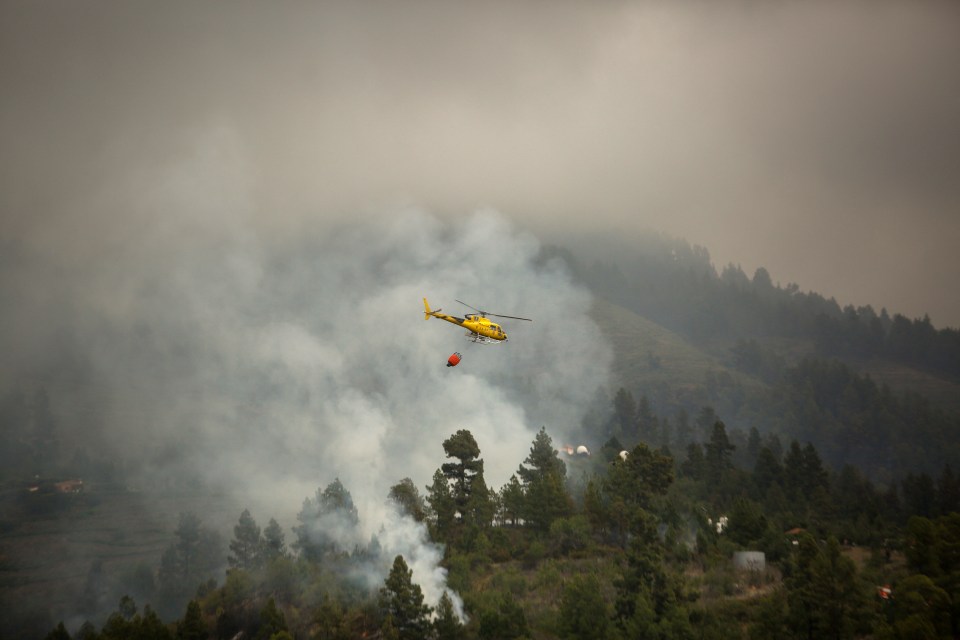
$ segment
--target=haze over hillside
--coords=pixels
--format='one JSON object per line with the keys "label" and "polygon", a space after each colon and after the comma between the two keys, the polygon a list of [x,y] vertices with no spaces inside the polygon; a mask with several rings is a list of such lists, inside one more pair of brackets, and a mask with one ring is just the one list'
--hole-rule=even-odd
{"label": "haze over hillside", "polygon": [[[709,248],[718,263],[739,262],[749,275],[759,266],[830,298],[919,317],[928,312],[937,326],[960,326],[957,295],[960,193],[960,73],[960,8],[954,2],[710,3],[643,2],[455,4],[425,0],[394,5],[345,2],[202,4],[178,1],[145,5],[106,0],[80,5],[13,0],[0,5],[0,76],[6,95],[0,106],[0,235],[3,254],[37,250],[52,270],[68,270],[106,253],[122,264],[130,236],[163,232],[165,211],[136,205],[131,195],[189,190],[203,225],[216,226],[220,202],[244,213],[258,233],[299,235],[409,203],[459,220],[485,205],[502,211],[550,242],[551,233],[635,236],[637,229],[653,228]],[[179,183],[163,180],[177,167]]]}
{"label": "haze over hillside", "polygon": [[[446,591],[447,568],[466,590],[465,572],[443,564],[440,542],[483,563],[483,540],[436,536],[386,503],[387,491],[404,477],[423,489],[446,458],[441,442],[462,428],[477,438],[490,488],[505,486],[543,425],[558,444],[577,437],[599,444],[625,432],[610,416],[618,389],[648,395],[668,426],[705,404],[701,432],[728,418],[735,441],[754,425],[765,437],[816,441],[829,464],[864,463],[888,486],[931,486],[908,475],[956,455],[957,415],[927,389],[955,399],[959,317],[960,223],[960,4],[953,2],[716,3],[630,2],[486,3],[302,1],[232,3],[4,0],[0,5],[0,459],[5,479],[0,534],[21,546],[0,552],[0,568],[30,571],[78,541],[56,519],[85,518],[80,550],[65,563],[63,615],[74,615],[77,592],[98,590],[100,552],[143,543],[131,554],[155,555],[176,525],[173,512],[217,499],[210,520],[234,520],[240,504],[292,533],[292,520],[327,488],[348,488],[359,521],[337,529],[339,553],[361,557],[367,589],[381,585],[394,555],[405,555],[432,606]],[[450,313],[462,312],[454,300],[535,321],[507,327],[509,343],[488,349],[467,344],[457,328],[421,317],[421,297]],[[52,480],[93,473],[90,493],[40,515]],[[43,600],[52,572],[0,584],[3,614],[22,612],[18,584]],[[807,521],[814,505],[792,514],[770,481],[771,530]],[[514,546],[490,536],[504,559],[539,563],[538,532]],[[638,259],[648,248],[680,250],[685,269],[674,273]],[[912,503],[869,530],[876,541],[912,514],[933,515]],[[626,559],[622,548],[605,558],[607,594]],[[664,428],[655,435],[680,447],[697,444]],[[194,576],[184,571],[181,597],[195,596]],[[140,518],[158,493],[164,513]],[[617,528],[600,520],[592,545]],[[115,602],[95,602],[88,609],[104,617]],[[150,556],[144,573],[152,580],[162,559]],[[464,355],[459,368],[443,367],[455,349]],[[892,391],[863,372],[882,372]],[[301,574],[321,570],[298,557]],[[33,534],[50,546],[35,554]],[[710,505],[730,507],[732,492]],[[747,486],[730,473],[728,487]]]}

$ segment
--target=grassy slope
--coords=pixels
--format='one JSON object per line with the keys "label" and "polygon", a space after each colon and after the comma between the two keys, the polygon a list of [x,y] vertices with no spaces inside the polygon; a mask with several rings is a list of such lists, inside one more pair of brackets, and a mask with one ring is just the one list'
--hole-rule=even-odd
{"label": "grassy slope", "polygon": [[932,405],[951,412],[960,412],[960,381],[952,380],[893,362],[874,359],[872,360],[852,360],[847,363],[862,374],[869,375],[878,384],[885,384],[897,392],[912,391],[926,397]]}
{"label": "grassy slope", "polygon": [[[622,386],[630,390],[641,390],[653,387],[669,387],[678,393],[702,384],[709,373],[729,373],[747,392],[760,390],[764,385],[754,378],[725,366],[723,356],[731,345],[716,344],[706,348],[695,346],[683,337],[633,312],[601,298],[595,298],[592,317],[611,342],[615,351],[613,370],[614,387]],[[878,384],[886,384],[897,393],[915,392],[929,399],[932,405],[953,412],[960,411],[960,381],[949,379],[896,362],[876,359],[868,360],[847,359],[845,363],[862,375],[868,375]],[[793,364],[805,357],[817,357],[812,342],[777,338],[757,339],[760,344],[783,356],[788,364]],[[652,358],[659,362],[659,367],[652,365]]]}
{"label": "grassy slope", "polygon": [[632,391],[654,388],[668,388],[676,396],[701,386],[709,375],[728,374],[748,390],[759,390],[764,385],[755,379],[728,367],[719,356],[695,346],[683,337],[631,311],[601,298],[595,298],[591,316],[614,347],[613,379],[615,388],[621,386]]}

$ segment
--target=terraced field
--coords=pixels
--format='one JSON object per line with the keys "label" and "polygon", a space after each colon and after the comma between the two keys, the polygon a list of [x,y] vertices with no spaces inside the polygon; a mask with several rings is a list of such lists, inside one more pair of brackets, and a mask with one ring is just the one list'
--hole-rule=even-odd
{"label": "terraced field", "polygon": [[156,571],[163,551],[174,541],[174,532],[181,512],[191,511],[201,518],[202,526],[219,532],[226,543],[243,507],[222,496],[203,494],[151,494],[106,487],[89,486],[77,495],[26,495],[23,488],[7,488],[0,497],[0,609],[7,620],[11,616],[39,618],[46,617],[55,622],[76,615],[88,583],[93,579],[97,592],[104,598],[115,597],[113,591],[129,580],[140,566]]}

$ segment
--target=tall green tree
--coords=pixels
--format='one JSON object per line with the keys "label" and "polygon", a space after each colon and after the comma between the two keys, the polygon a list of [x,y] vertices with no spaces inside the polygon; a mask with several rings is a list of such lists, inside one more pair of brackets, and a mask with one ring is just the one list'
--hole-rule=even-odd
{"label": "tall green tree", "polygon": [[343,608],[336,600],[325,594],[314,618],[316,633],[315,640],[350,640],[351,637]]}
{"label": "tall green tree", "polygon": [[540,531],[548,531],[554,519],[568,516],[572,511],[572,501],[564,486],[566,464],[559,458],[551,440],[543,426],[533,441],[529,454],[517,471],[522,483],[524,494],[522,514],[527,525]]}
{"label": "tall green tree", "polygon": [[301,524],[292,529],[298,538],[293,545],[306,560],[318,561],[326,554],[337,551],[335,537],[329,532],[333,530],[356,529],[359,524],[359,517],[351,495],[338,478],[321,491],[318,487],[315,498],[306,498],[297,519]]}
{"label": "tall green tree", "polygon": [[410,478],[404,478],[398,484],[391,486],[388,497],[399,507],[401,513],[409,516],[418,522],[422,522],[426,516],[424,502],[418,491],[416,486]]}
{"label": "tall green tree", "polygon": [[434,474],[432,483],[427,486],[427,495],[426,499],[432,515],[431,520],[432,536],[435,540],[444,541],[448,540],[455,524],[457,508],[448,480],[441,469],[437,469]]}
{"label": "tall green tree", "polygon": [[462,622],[458,618],[454,608],[453,601],[445,590],[438,603],[436,616],[433,622],[433,626],[437,640],[459,640],[464,637],[464,631]]}
{"label": "tall green tree", "polygon": [[174,637],[169,628],[163,622],[157,613],[148,605],[146,605],[140,623],[140,631],[137,640],[169,640]]}
{"label": "tall green tree", "polygon": [[[429,488],[428,501],[436,514],[437,528],[442,535],[445,527],[449,530],[453,527],[458,528],[461,534],[468,527],[476,527],[485,528],[490,526],[496,509],[495,501],[485,482],[483,474],[483,460],[479,457],[480,449],[472,434],[467,430],[459,430],[442,443],[447,458],[454,458],[456,462],[443,463],[439,471],[443,479],[438,483],[440,479],[436,473],[434,477],[434,484]],[[452,505],[445,500],[448,492]]]}
{"label": "tall green tree", "polygon": [[852,638],[864,605],[864,597],[859,586],[855,563],[841,553],[840,546],[835,537],[830,536],[822,548],[810,534],[801,535],[788,564],[789,573],[786,580],[789,625],[801,638]]}
{"label": "tall green tree", "polygon": [[625,459],[618,459],[610,465],[603,489],[609,494],[620,499],[632,508],[649,509],[655,496],[663,496],[674,480],[672,458],[652,449],[644,443],[640,443],[627,453]]}
{"label": "tall green tree", "polygon": [[799,638],[815,639],[822,626],[818,596],[815,585],[815,564],[820,553],[816,540],[809,533],[804,533],[800,537],[788,565],[789,573],[785,580],[787,591],[788,614],[789,626]]}
{"label": "tall green tree", "polygon": [[467,430],[459,430],[442,443],[447,458],[455,458],[457,462],[442,463],[441,468],[443,474],[451,484],[452,494],[458,510],[463,515],[472,492],[474,479],[483,474],[483,460],[479,458],[480,449],[472,434]]}
{"label": "tall green tree", "polygon": [[773,486],[782,484],[783,475],[783,466],[770,448],[765,446],[760,449],[755,462],[752,476],[754,484],[761,495],[765,496],[767,491]]}
{"label": "tall green tree", "polygon": [[180,513],[178,525],[174,533],[176,539],[162,554],[158,572],[159,592],[159,606],[165,616],[171,617],[182,607],[201,581],[212,576],[215,571],[221,567],[224,560],[223,553],[224,546],[221,538],[216,532],[202,527],[200,519],[191,512]]}
{"label": "tall green tree", "polygon": [[463,516],[463,520],[466,524],[482,529],[489,528],[492,524],[497,508],[496,500],[497,496],[487,487],[483,475],[479,474],[473,481],[470,497],[467,504],[466,512]]}
{"label": "tall green tree", "polygon": [[513,526],[517,525],[520,521],[523,515],[524,503],[524,495],[523,488],[515,474],[513,474],[507,484],[502,487],[500,493],[500,506],[501,510],[500,517],[501,522]]}
{"label": "tall green tree", "polygon": [[181,574],[185,579],[195,574],[199,552],[201,533],[200,529],[201,521],[193,512],[181,513],[175,534],[177,538],[176,547]]}
{"label": "tall green tree", "polygon": [[428,636],[430,607],[424,604],[422,591],[419,585],[412,582],[412,571],[408,567],[402,555],[397,555],[390,572],[380,593],[380,602],[390,626],[400,640],[420,640]]}
{"label": "tall green tree", "polygon": [[259,615],[260,621],[259,626],[255,640],[270,640],[277,637],[282,632],[289,632],[283,612],[277,606],[274,598],[270,597],[261,610]]}
{"label": "tall green tree", "polygon": [[696,442],[692,442],[687,445],[686,452],[686,459],[680,464],[680,471],[683,476],[699,481],[704,479],[706,471],[706,462],[702,445]]}
{"label": "tall green tree", "polygon": [[587,485],[584,490],[583,501],[583,510],[594,532],[603,533],[607,531],[609,527],[609,519],[608,502],[602,488],[603,486],[603,481],[595,477],[588,479]]}
{"label": "tall green tree", "polygon": [[725,472],[733,468],[732,459],[732,454],[736,447],[729,440],[724,423],[718,420],[713,425],[710,438],[704,448],[706,480],[713,485],[719,484]]}
{"label": "tall green tree", "polygon": [[199,603],[195,600],[190,600],[183,618],[177,623],[176,640],[206,640],[208,637],[208,632],[202,616],[202,612]]}
{"label": "tall green tree", "polygon": [[267,526],[263,531],[263,551],[266,560],[271,560],[277,558],[286,556],[287,552],[284,532],[276,520],[272,517]]}
{"label": "tall green tree", "polygon": [[[618,531],[622,546],[627,549],[627,562],[620,577],[613,582],[616,588],[615,615],[619,627],[629,635],[646,634],[637,625],[644,616],[645,608],[654,607],[654,601],[671,601],[674,589],[663,568],[663,551],[657,532],[657,519],[651,511],[657,498],[665,494],[673,481],[673,459],[640,443],[627,454],[626,458],[616,460],[609,466],[607,476],[603,482],[603,491],[612,520],[612,528]],[[654,623],[667,613],[669,607],[664,605],[651,613]]]}
{"label": "tall green tree", "polygon": [[817,556],[812,567],[813,589],[819,611],[820,630],[818,637],[835,639],[852,638],[854,634],[856,623],[855,617],[859,615],[864,599],[858,584],[856,565],[853,560],[841,554],[840,546],[836,538],[830,535],[825,546]]}
{"label": "tall green tree", "polygon": [[759,506],[746,498],[740,497],[735,500],[729,515],[729,522],[725,531],[731,540],[744,547],[761,539],[767,531],[767,520]]}
{"label": "tall green tree", "polygon": [[255,569],[262,565],[265,545],[260,528],[251,515],[249,510],[245,509],[240,516],[238,524],[234,526],[234,537],[229,546],[231,554],[227,557],[231,567],[247,570]]}
{"label": "tall green tree", "polygon": [[64,624],[61,620],[53,630],[45,636],[44,640],[71,640],[71,637],[69,633],[66,629]]}

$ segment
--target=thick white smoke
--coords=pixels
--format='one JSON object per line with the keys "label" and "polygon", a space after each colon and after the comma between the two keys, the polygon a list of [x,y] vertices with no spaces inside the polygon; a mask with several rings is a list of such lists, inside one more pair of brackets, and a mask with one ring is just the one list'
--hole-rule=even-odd
{"label": "thick white smoke", "polygon": [[[480,210],[453,222],[413,208],[368,213],[335,228],[301,219],[302,234],[274,233],[246,187],[251,181],[228,135],[215,134],[186,159],[92,195],[47,233],[36,233],[18,246],[22,258],[6,271],[6,291],[43,290],[45,295],[9,312],[6,326],[27,327],[15,332],[17,362],[55,362],[58,354],[22,345],[50,345],[47,336],[68,336],[73,360],[85,363],[82,389],[53,391],[54,401],[85,395],[94,412],[61,416],[61,436],[115,454],[143,472],[145,485],[176,485],[187,479],[229,491],[261,518],[291,522],[305,498],[338,477],[352,495],[360,516],[359,544],[377,534],[388,552],[404,554],[433,604],[444,589],[438,552],[427,545],[422,529],[403,527],[385,503],[390,486],[409,476],[423,493],[434,471],[445,461],[441,442],[459,429],[470,429],[482,450],[488,487],[499,489],[527,455],[535,433],[543,425],[557,441],[576,428],[597,387],[605,384],[612,353],[588,315],[590,295],[572,283],[561,264],[538,262],[539,242],[494,210]],[[461,328],[435,319],[424,322],[422,297],[456,316],[470,311],[454,302],[456,298],[492,312],[533,318],[533,323],[502,320],[510,341],[493,347],[468,343]],[[464,354],[458,368],[444,366],[453,351]],[[45,319],[29,326],[17,313]]]}

